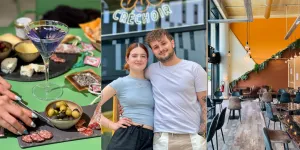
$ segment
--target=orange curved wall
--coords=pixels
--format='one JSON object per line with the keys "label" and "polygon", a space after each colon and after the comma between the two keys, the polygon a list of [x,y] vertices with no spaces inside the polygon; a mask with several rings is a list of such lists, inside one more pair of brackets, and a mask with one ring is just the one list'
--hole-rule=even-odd
{"label": "orange curved wall", "polygon": [[[272,18],[268,19],[256,19],[251,23],[249,23],[250,29],[250,34],[249,43],[251,50],[251,54],[254,61],[259,64],[269,58],[274,54],[284,49],[291,43],[300,37],[300,27],[298,27],[288,40],[284,40],[286,33],[286,18]],[[230,23],[230,27],[232,31],[236,36],[242,45],[244,46],[246,45],[247,27],[247,23]],[[296,18],[288,18],[287,29],[288,31]]]}

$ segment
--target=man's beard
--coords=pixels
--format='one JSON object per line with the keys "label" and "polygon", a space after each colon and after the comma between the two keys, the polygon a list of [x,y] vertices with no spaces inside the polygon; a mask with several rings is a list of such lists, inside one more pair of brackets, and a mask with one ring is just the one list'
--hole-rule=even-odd
{"label": "man's beard", "polygon": [[174,56],[175,52],[175,51],[170,52],[172,53],[168,53],[168,55],[166,57],[162,58],[157,57],[157,58],[160,62],[164,63],[168,61]]}

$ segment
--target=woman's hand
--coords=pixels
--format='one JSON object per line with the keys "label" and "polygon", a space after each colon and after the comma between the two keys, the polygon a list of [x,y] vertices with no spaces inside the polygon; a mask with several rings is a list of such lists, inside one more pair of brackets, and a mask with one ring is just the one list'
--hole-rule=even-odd
{"label": "woman's hand", "polygon": [[12,92],[10,91],[12,86],[4,79],[0,76],[0,93],[1,95],[5,95],[9,97],[10,99],[15,100],[21,100],[21,98],[16,95]]}
{"label": "woman's hand", "polygon": [[28,126],[34,127],[36,126],[32,120],[31,118],[37,118],[37,116],[30,111],[22,107],[17,104],[7,96],[5,94],[4,96],[0,96],[0,126],[1,126],[12,132],[12,133],[21,135],[24,134],[28,134],[28,132],[24,126],[20,123],[19,123],[18,119],[25,123]]}
{"label": "woman's hand", "polygon": [[117,129],[122,128],[127,128],[127,126],[131,126],[132,122],[131,119],[126,118],[122,118],[117,122],[112,124],[111,127],[109,124],[109,128],[111,128],[111,129],[116,131]]}

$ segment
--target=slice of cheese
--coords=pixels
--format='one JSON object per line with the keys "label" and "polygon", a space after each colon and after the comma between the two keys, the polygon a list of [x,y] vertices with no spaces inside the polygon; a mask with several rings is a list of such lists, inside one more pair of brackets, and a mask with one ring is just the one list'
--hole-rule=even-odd
{"label": "slice of cheese", "polygon": [[20,74],[23,76],[31,77],[33,75],[34,71],[34,69],[30,66],[32,65],[29,65],[25,66],[21,66]]}
{"label": "slice of cheese", "polygon": [[13,72],[16,68],[17,64],[17,58],[8,58],[4,59],[1,63],[1,71],[5,73],[5,74],[9,74]]}

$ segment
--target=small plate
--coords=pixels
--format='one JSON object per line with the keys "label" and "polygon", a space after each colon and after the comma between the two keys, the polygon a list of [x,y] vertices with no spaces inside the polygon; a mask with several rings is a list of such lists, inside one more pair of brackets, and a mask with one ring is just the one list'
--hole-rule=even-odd
{"label": "small plate", "polygon": [[101,84],[99,83],[93,83],[89,85],[88,91],[93,94],[98,95],[102,94],[101,93]]}
{"label": "small plate", "polygon": [[67,80],[79,91],[88,90],[90,85],[93,83],[98,83],[98,85],[101,81],[101,77],[94,72],[94,71],[90,69],[83,71],[74,73],[67,76],[66,77]]}

